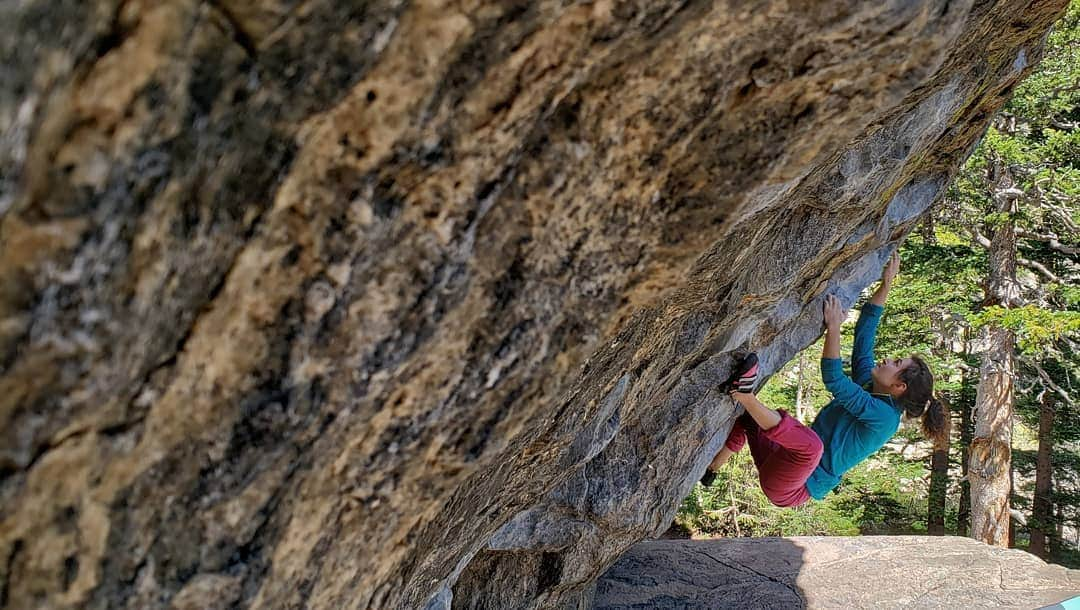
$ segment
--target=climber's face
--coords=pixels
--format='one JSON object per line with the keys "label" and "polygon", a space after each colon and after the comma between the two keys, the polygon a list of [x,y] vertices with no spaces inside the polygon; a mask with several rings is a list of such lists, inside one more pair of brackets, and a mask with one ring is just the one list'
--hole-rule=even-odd
{"label": "climber's face", "polygon": [[875,392],[891,394],[894,398],[901,396],[907,390],[907,384],[899,377],[902,371],[916,363],[910,358],[901,359],[884,359],[871,371]]}

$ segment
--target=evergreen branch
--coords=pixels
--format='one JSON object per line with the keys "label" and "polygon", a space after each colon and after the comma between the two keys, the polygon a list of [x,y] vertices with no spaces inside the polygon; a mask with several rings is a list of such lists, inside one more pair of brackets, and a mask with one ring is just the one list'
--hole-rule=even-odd
{"label": "evergreen branch", "polygon": [[1045,387],[1053,391],[1061,397],[1065,404],[1072,406],[1074,402],[1069,392],[1066,391],[1055,383],[1046,371],[1036,362],[1031,363],[1036,370],[1044,386]]}
{"label": "evergreen branch", "polygon": [[1017,235],[1023,238],[1042,242],[1047,244],[1052,249],[1062,253],[1071,255],[1080,254],[1080,248],[1073,247],[1062,244],[1058,236],[1051,234],[1045,235],[1026,231],[1018,230]]}
{"label": "evergreen branch", "polygon": [[[1017,264],[1036,272],[1040,273],[1052,282],[1063,285],[1064,281],[1039,262],[1026,259],[1017,256],[1016,260]],[[991,241],[974,228],[970,227],[968,229],[977,243],[986,249],[990,249],[991,245]]]}
{"label": "evergreen branch", "polygon": [[[1042,206],[1053,212],[1071,232],[1080,232],[1080,225],[1078,225],[1072,220],[1070,212],[1065,208],[1047,203],[1043,200]],[[1067,203],[1073,203],[1070,199],[1065,196],[1060,196],[1056,194],[1046,193],[1048,198]]]}
{"label": "evergreen branch", "polygon": [[1031,270],[1038,272],[1052,282],[1059,284],[1064,284],[1064,281],[1039,262],[1017,257],[1017,263],[1022,266],[1026,267]]}
{"label": "evergreen branch", "polygon": [[1080,90],[1080,79],[1072,83],[1055,87],[1048,92],[1037,99],[1036,100],[1034,105],[1038,105],[1040,106],[1054,100],[1062,94]]}

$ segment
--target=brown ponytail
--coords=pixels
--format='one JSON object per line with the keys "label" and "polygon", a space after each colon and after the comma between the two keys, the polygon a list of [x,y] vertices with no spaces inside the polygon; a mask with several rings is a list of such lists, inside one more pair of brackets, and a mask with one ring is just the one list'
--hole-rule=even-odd
{"label": "brown ponytail", "polygon": [[944,403],[934,395],[933,389],[934,383],[933,375],[928,366],[920,357],[912,355],[913,364],[899,373],[899,377],[908,386],[904,393],[899,397],[898,401],[904,409],[908,418],[921,418],[921,427],[925,436],[932,440],[937,441],[946,433],[946,409]]}

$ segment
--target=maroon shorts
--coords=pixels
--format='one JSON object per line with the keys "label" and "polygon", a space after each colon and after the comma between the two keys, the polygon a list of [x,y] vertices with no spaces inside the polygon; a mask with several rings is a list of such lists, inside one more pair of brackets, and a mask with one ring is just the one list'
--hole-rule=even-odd
{"label": "maroon shorts", "polygon": [[770,430],[761,430],[749,415],[745,414],[737,419],[725,444],[731,452],[737,452],[749,442],[752,457],[758,470],[761,488],[770,501],[777,506],[790,507],[801,505],[811,499],[805,483],[820,462],[823,450],[822,440],[814,431],[780,409],[781,422]]}

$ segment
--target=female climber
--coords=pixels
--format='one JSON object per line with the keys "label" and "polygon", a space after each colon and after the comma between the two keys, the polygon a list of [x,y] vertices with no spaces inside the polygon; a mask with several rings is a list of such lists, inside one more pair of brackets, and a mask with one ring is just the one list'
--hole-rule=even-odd
{"label": "female climber", "polygon": [[879,286],[862,309],[855,329],[850,378],[844,374],[840,357],[840,327],[846,315],[837,298],[829,294],[824,303],[825,342],[821,363],[822,380],[833,398],[808,428],[782,410],[771,410],[752,394],[759,373],[755,354],[746,357],[723,387],[746,411],[737,419],[722,450],[714,458],[703,481],[711,481],[720,467],[747,442],[759,474],[761,488],[772,503],[782,507],[797,507],[812,498],[819,500],[838,485],[843,474],[883,446],[898,429],[902,414],[912,418],[920,417],[923,433],[932,438],[943,433],[945,420],[944,406],[933,396],[933,377],[926,363],[916,356],[899,359],[885,359],[874,365],[874,346],[877,327],[890,287],[899,270],[899,257],[894,253],[884,268]]}

